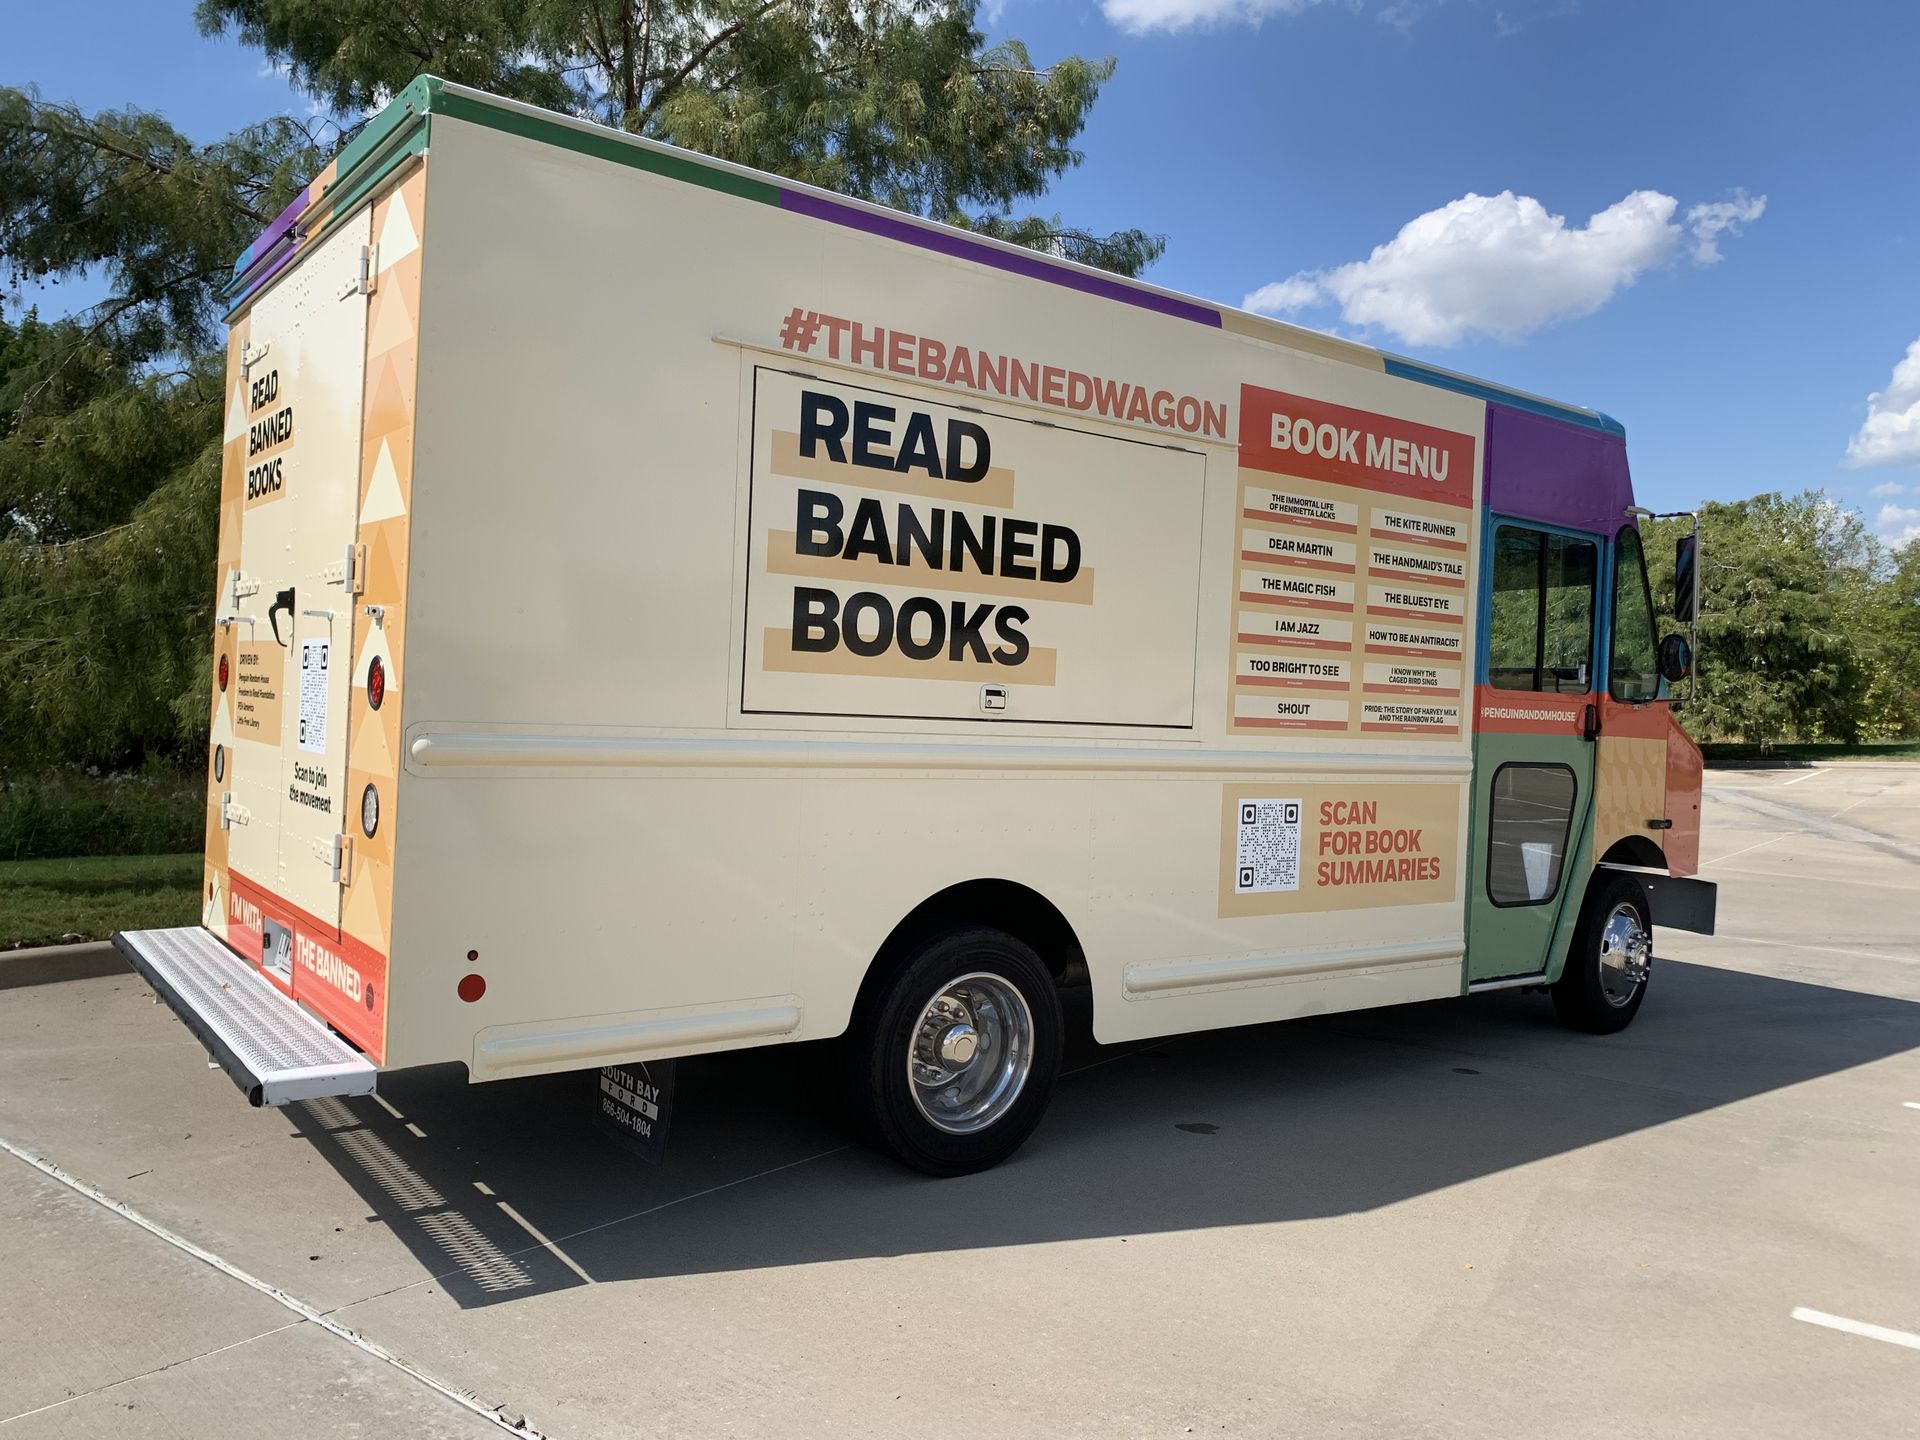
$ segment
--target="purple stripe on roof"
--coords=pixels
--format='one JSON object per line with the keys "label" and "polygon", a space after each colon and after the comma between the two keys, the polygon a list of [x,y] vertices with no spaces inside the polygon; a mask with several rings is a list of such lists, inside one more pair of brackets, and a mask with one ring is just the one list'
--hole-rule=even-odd
{"label": "purple stripe on roof", "polygon": [[245,289],[228,296],[225,302],[230,311],[235,308],[293,262],[301,252],[298,246],[288,246],[268,262],[257,273],[246,276]]}
{"label": "purple stripe on roof", "polygon": [[235,262],[232,272],[235,280],[244,275],[249,267],[276,245],[289,233],[309,202],[310,186],[302,189],[267,228],[251,243]]}
{"label": "purple stripe on roof", "polygon": [[1166,296],[1125,283],[1052,264],[1038,254],[1009,252],[953,232],[932,229],[805,192],[781,189],[781,208],[977,263],[1192,322],[1219,328],[1223,322],[1216,308]]}
{"label": "purple stripe on roof", "polygon": [[1626,523],[1625,509],[1634,503],[1624,438],[1495,403],[1488,404],[1486,451],[1486,505],[1494,513],[1610,536]]}

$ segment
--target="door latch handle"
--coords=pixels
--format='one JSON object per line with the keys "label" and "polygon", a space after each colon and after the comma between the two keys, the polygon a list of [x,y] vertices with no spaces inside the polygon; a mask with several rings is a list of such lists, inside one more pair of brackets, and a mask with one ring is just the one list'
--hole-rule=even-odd
{"label": "door latch handle", "polygon": [[1584,708],[1582,738],[1587,741],[1595,741],[1600,736],[1600,724],[1598,706],[1589,702]]}
{"label": "door latch handle", "polygon": [[285,646],[289,643],[280,637],[277,618],[277,612],[283,609],[287,610],[291,619],[295,601],[295,589],[291,587],[278,591],[268,611],[267,616],[277,644]]}

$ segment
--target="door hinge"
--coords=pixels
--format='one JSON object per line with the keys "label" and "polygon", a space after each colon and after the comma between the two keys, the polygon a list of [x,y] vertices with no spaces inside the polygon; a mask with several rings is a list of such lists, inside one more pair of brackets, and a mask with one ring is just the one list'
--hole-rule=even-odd
{"label": "door hinge", "polygon": [[352,846],[351,838],[344,834],[337,834],[332,838],[329,864],[332,882],[343,887],[348,883],[350,873]]}
{"label": "door hinge", "polygon": [[236,825],[244,826],[250,822],[250,813],[244,806],[234,802],[231,792],[223,792],[220,816],[222,829],[230,829]]}
{"label": "door hinge", "polygon": [[361,246],[357,275],[342,288],[338,298],[343,300],[357,295],[372,295],[377,282],[377,244]]}
{"label": "door hinge", "polygon": [[366,546],[348,542],[346,547],[341,579],[346,595],[357,595],[364,591],[366,560]]}
{"label": "door hinge", "polygon": [[270,342],[264,342],[257,345],[250,345],[242,349],[241,364],[243,371],[249,370],[267,355],[270,349]]}

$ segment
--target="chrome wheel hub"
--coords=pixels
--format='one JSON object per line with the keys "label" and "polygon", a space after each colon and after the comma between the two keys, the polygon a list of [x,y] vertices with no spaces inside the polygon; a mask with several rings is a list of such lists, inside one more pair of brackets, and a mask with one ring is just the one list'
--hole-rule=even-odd
{"label": "chrome wheel hub", "polygon": [[1608,1004],[1618,1008],[1627,1005],[1646,981],[1651,963],[1651,939],[1634,905],[1620,904],[1610,913],[1602,932],[1599,959],[1600,988]]}
{"label": "chrome wheel hub", "polygon": [[920,1113],[935,1127],[952,1134],[973,1133],[993,1125],[1009,1111],[1022,1092],[1031,1067],[1034,1027],[1031,1012],[1018,989],[1002,977],[977,971],[949,982],[923,1009],[915,1023],[907,1064],[910,1092]]}

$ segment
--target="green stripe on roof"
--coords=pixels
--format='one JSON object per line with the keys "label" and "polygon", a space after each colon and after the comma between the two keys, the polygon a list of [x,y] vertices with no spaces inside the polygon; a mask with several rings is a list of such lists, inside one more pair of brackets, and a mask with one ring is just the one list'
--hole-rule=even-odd
{"label": "green stripe on roof", "polygon": [[[327,191],[326,200],[332,208],[326,228],[330,228],[334,220],[343,216],[401,165],[413,156],[423,154],[427,148],[431,123],[423,120],[410,134],[405,136],[375,164],[365,167],[363,172],[337,179]],[[343,179],[351,182],[342,189]]]}
{"label": "green stripe on roof", "polygon": [[336,157],[334,179],[329,190],[336,190],[351,177],[353,171],[386,143],[398,129],[435,109],[442,82],[435,77],[423,76],[411,82],[361,128]]}

